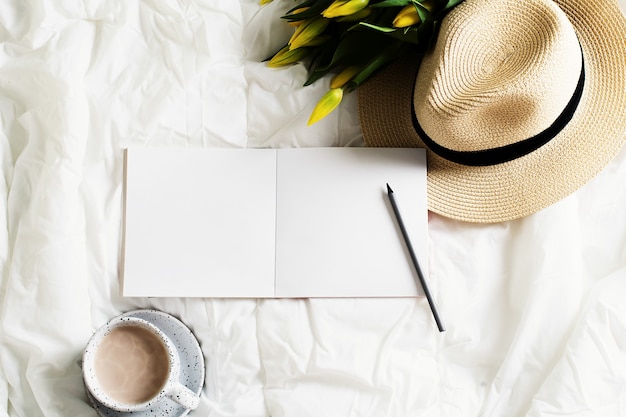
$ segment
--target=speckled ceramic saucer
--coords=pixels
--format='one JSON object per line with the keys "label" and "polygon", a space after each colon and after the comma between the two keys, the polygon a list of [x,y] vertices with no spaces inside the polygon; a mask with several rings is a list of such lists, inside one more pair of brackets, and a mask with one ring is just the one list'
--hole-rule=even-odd
{"label": "speckled ceramic saucer", "polygon": [[[203,354],[197,340],[188,327],[176,318],[166,313],[155,310],[136,310],[121,315],[120,317],[127,316],[137,317],[150,322],[155,325],[171,339],[178,350],[181,363],[181,372],[180,381],[191,390],[199,395],[202,389],[205,371]],[[87,395],[94,408],[101,417],[127,417],[131,415],[135,417],[181,417],[188,414],[189,410],[166,398],[160,404],[158,408],[131,413],[121,412],[109,409],[95,400],[87,390]]]}

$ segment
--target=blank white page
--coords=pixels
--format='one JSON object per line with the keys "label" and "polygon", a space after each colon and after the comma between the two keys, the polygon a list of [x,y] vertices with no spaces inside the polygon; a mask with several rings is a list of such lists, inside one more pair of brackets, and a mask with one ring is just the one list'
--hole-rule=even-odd
{"label": "blank white page", "polygon": [[386,148],[312,148],[308,149],[280,149],[277,158],[277,200],[276,297],[360,297],[413,296],[421,294],[421,288],[386,194],[386,182],[393,189],[407,229],[424,271],[427,253],[426,159],[424,149]]}
{"label": "blank white page", "polygon": [[126,150],[125,233],[123,272],[123,296],[248,297],[274,297],[275,199],[276,150],[206,149],[138,148]]}

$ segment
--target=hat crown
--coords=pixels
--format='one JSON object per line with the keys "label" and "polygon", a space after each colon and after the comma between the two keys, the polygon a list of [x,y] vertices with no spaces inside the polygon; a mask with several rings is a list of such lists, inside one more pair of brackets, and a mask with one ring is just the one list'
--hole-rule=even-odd
{"label": "hat crown", "polygon": [[437,144],[454,151],[472,152],[497,148],[523,141],[549,128],[568,105],[576,89],[582,70],[582,53],[575,32],[566,15],[550,0],[486,0],[478,7],[471,1],[464,2],[442,24],[439,38],[432,52],[425,56],[417,76],[414,92],[415,115],[424,132]]}

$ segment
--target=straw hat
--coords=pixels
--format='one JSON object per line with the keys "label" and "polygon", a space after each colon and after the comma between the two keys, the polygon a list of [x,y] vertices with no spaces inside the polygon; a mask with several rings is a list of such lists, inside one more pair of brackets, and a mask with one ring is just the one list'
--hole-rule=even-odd
{"label": "straw hat", "polygon": [[497,222],[526,216],[562,199],[586,183],[613,159],[626,140],[626,21],[614,0],[466,0],[443,19],[435,46],[423,59],[418,73],[419,57],[407,55],[359,87],[359,114],[365,142],[369,146],[428,147],[428,197],[430,209],[445,216],[471,222]]}

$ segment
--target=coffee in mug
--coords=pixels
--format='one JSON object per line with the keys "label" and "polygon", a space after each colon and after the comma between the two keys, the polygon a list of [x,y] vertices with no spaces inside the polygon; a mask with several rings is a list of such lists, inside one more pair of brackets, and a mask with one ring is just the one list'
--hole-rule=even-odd
{"label": "coffee in mug", "polygon": [[121,402],[134,404],[144,402],[157,395],[166,382],[170,371],[169,366],[169,359],[167,350],[158,337],[144,328],[136,326],[124,326],[116,328],[105,336],[99,346],[95,356],[95,374],[103,389],[110,397]]}
{"label": "coffee in mug", "polygon": [[189,410],[197,407],[199,400],[198,396],[179,382],[180,370],[180,361],[176,348],[165,334],[154,325],[140,318],[132,317],[121,317],[112,320],[94,334],[86,347],[83,357],[83,375],[86,387],[95,399],[110,409],[127,412],[138,411],[152,407],[167,396]]}

